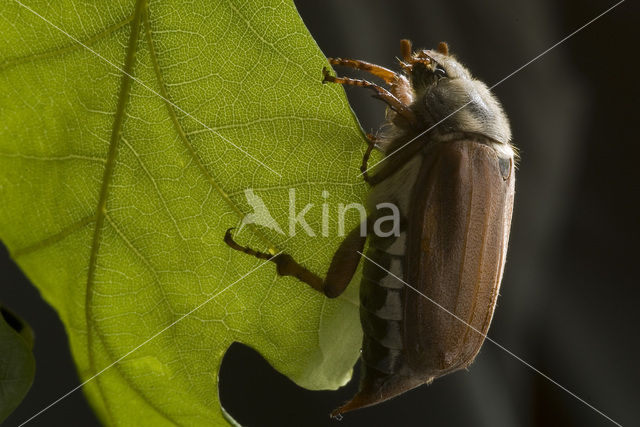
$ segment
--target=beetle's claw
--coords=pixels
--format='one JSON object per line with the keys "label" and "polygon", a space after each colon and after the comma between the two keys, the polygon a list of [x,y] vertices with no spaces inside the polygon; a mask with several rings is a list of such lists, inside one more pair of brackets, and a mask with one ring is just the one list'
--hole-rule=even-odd
{"label": "beetle's claw", "polygon": [[322,82],[323,84],[332,81],[332,77],[328,68],[328,67],[324,66],[322,71],[323,75],[323,79]]}

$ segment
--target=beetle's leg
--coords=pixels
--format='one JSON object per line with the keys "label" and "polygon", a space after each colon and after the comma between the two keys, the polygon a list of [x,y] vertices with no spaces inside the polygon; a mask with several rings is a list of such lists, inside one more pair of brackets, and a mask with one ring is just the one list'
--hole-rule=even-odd
{"label": "beetle's leg", "polygon": [[325,67],[323,70],[323,82],[329,82],[363,87],[371,89],[376,93],[374,97],[382,100],[394,111],[412,125],[417,125],[417,121],[415,115],[411,109],[390,92],[384,88],[368,81],[360,79],[333,76],[329,74],[329,70]]}
{"label": "beetle's leg", "polygon": [[402,103],[409,106],[413,101],[413,96],[411,86],[406,76],[397,73],[384,67],[359,60],[336,58],[328,58],[329,62],[334,65],[349,67],[365,71],[384,80],[390,87],[389,91]]}
{"label": "beetle's leg", "polygon": [[377,185],[401,169],[409,161],[423,149],[422,144],[406,144],[399,147],[397,146],[386,147],[387,155],[384,162],[380,162],[372,166],[369,171],[375,167],[375,173],[368,175],[368,183],[373,186]]}
{"label": "beetle's leg", "polygon": [[329,62],[333,65],[349,67],[356,69],[365,71],[384,80],[387,83],[391,84],[399,78],[399,75],[391,70],[381,66],[360,60],[337,58],[328,58]]}
{"label": "beetle's leg", "polygon": [[369,133],[365,136],[367,136],[368,147],[363,157],[362,162],[360,169],[362,173],[363,178],[367,183],[372,184],[372,183],[368,174],[368,161],[372,152],[376,145],[375,141],[377,139],[375,135]]}
{"label": "beetle's leg", "polygon": [[279,276],[292,276],[305,283],[330,298],[335,298],[342,294],[351,280],[359,263],[366,239],[366,233],[363,237],[359,226],[350,232],[340,245],[333,257],[326,276],[324,280],[294,260],[289,254],[283,253],[275,255],[257,251],[251,248],[240,245],[234,241],[231,235],[231,229],[227,230],[224,237],[224,242],[233,249],[240,251],[257,258],[271,261],[276,264],[276,270]]}

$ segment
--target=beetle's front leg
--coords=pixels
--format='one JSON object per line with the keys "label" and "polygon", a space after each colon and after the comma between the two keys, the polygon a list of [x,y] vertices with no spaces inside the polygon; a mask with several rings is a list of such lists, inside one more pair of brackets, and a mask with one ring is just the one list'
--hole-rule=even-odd
{"label": "beetle's front leg", "polygon": [[268,260],[276,264],[276,270],[279,276],[292,276],[305,283],[330,298],[335,298],[342,294],[351,280],[359,263],[366,239],[366,233],[362,233],[359,225],[349,233],[337,250],[332,259],[325,279],[323,279],[293,259],[291,255],[284,253],[273,255],[255,250],[238,244],[231,235],[231,229],[227,230],[224,237],[224,242],[233,249],[261,259]]}
{"label": "beetle's front leg", "polygon": [[376,94],[373,96],[383,101],[394,111],[411,125],[416,127],[417,123],[417,120],[413,111],[390,92],[386,89],[367,80],[332,76],[326,66],[323,70],[323,83],[328,82],[363,87],[373,90]]}
{"label": "beetle's front leg", "polygon": [[407,77],[400,73],[397,73],[384,67],[361,60],[337,58],[327,58],[330,63],[335,66],[341,66],[348,67],[367,72],[383,80],[390,85],[389,91],[404,105],[410,105],[413,101],[412,90],[411,85]]}
{"label": "beetle's front leg", "polygon": [[393,71],[381,66],[360,60],[337,58],[327,58],[330,64],[340,66],[348,67],[364,71],[382,79],[387,83],[391,84],[398,80],[401,76]]}

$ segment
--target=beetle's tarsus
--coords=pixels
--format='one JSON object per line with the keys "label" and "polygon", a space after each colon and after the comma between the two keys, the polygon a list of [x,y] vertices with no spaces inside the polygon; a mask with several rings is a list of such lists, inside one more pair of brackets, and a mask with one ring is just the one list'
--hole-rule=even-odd
{"label": "beetle's tarsus", "polygon": [[354,274],[360,259],[360,254],[364,247],[366,236],[360,234],[360,225],[352,230],[342,242],[332,260],[324,280],[299,263],[290,255],[282,252],[274,255],[263,252],[257,251],[249,247],[238,244],[231,235],[232,228],[227,230],[223,239],[226,244],[233,249],[255,257],[273,262],[276,266],[277,273],[281,276],[291,276],[305,283],[330,298],[334,298],[340,295],[345,290]]}
{"label": "beetle's tarsus", "polygon": [[233,238],[230,232],[236,228],[234,227],[231,228],[227,229],[223,241],[230,247],[235,250],[242,252],[260,259],[272,260],[276,255],[268,254],[270,253],[260,252],[246,246],[239,245]]}
{"label": "beetle's tarsus", "polygon": [[328,82],[331,82],[330,77],[332,77],[328,68],[327,67],[323,67],[322,71],[323,77],[322,83],[324,84]]}

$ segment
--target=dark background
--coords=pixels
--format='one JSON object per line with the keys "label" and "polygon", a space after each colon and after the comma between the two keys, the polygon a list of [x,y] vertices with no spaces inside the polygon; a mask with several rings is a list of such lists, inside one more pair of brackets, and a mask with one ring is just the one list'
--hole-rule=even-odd
{"label": "dark background", "polygon": [[[636,164],[640,150],[636,136],[639,94],[638,85],[638,7],[629,0],[494,89],[510,118],[515,142],[523,155],[517,177],[515,210],[507,265],[500,298],[489,337],[623,425],[638,425],[640,417],[640,370],[638,366],[640,314],[640,296],[638,270],[640,172]],[[256,353],[237,344],[228,351],[221,374],[221,398],[226,408],[244,425],[545,426],[562,425],[597,426],[614,424],[488,341],[470,370],[452,374],[381,405],[345,415],[342,422],[328,420],[328,412],[355,394],[358,374],[348,386],[336,392],[313,392],[301,389],[269,367]],[[394,68],[400,38],[411,38],[417,47],[433,47],[443,39],[476,76],[491,86],[614,4],[614,1],[493,0],[433,1],[296,1],[305,23],[326,55],[362,59]],[[1,301],[29,322],[36,332],[37,373],[33,388],[5,425],[17,425],[79,383],[60,320],[1,248]],[[80,392],[73,394],[30,424],[95,426],[96,420]],[[383,105],[364,92],[350,89],[348,94],[366,132],[375,129],[383,117]]]}

